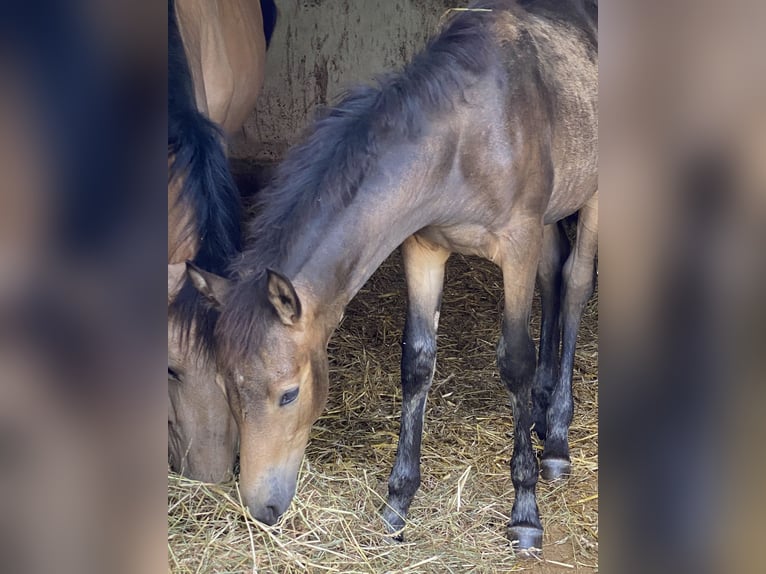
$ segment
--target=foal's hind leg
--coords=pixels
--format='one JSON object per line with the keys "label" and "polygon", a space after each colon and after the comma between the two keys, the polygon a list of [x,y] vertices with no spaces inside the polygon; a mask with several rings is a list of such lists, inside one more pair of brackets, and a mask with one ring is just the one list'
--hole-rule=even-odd
{"label": "foal's hind leg", "polygon": [[535,369],[535,347],[529,331],[529,323],[536,272],[539,263],[543,231],[540,221],[528,220],[512,226],[512,233],[501,251],[505,304],[501,335],[497,348],[498,367],[501,379],[510,393],[514,419],[514,446],[511,462],[511,476],[515,491],[515,498],[508,527],[508,535],[519,550],[526,550],[542,547],[542,526],[540,521],[535,492],[538,475],[537,460],[532,448],[531,437],[532,416],[531,407],[531,392]]}
{"label": "foal's hind leg", "polygon": [[389,492],[387,505],[382,509],[383,517],[390,532],[395,533],[403,528],[407,511],[420,484],[420,459],[422,432],[426,399],[434,374],[436,355],[436,336],[445,265],[450,253],[445,249],[412,236],[401,245],[408,292],[408,304],[402,344],[401,374],[403,394],[399,441],[394,465],[389,480]]}
{"label": "foal's hind leg", "polygon": [[544,231],[542,252],[537,274],[541,303],[541,329],[538,362],[532,391],[533,415],[534,429],[541,440],[545,440],[547,428],[547,412],[550,402],[550,398],[559,374],[561,325],[560,316],[562,289],[562,268],[571,248],[560,223],[545,226]]}
{"label": "foal's hind leg", "polygon": [[564,298],[563,337],[561,367],[559,378],[552,394],[547,419],[547,435],[541,462],[543,479],[551,480],[564,476],[569,473],[571,467],[569,453],[568,434],[573,414],[572,379],[575,348],[580,322],[585,305],[594,291],[595,260],[597,249],[598,212],[598,196],[596,193],[580,211],[575,246],[564,268]]}

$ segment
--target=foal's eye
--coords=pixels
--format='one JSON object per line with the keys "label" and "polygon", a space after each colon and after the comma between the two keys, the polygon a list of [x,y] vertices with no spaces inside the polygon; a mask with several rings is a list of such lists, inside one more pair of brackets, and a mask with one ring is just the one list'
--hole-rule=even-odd
{"label": "foal's eye", "polygon": [[286,392],[282,395],[280,399],[279,406],[284,406],[295,401],[299,393],[299,388],[295,388]]}
{"label": "foal's eye", "polygon": [[176,382],[180,382],[180,377],[177,371],[169,367],[168,368],[168,379]]}

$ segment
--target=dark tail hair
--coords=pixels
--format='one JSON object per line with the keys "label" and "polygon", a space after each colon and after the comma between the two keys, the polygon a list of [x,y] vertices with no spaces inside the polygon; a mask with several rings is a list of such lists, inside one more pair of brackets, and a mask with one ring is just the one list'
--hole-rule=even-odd
{"label": "dark tail hair", "polygon": [[265,39],[267,48],[269,47],[270,41],[277,23],[278,17],[278,10],[274,0],[260,0],[261,9]]}

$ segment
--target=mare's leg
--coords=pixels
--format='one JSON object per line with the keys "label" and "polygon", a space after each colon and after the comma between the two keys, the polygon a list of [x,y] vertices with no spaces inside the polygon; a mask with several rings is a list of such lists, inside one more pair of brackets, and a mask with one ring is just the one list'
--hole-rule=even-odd
{"label": "mare's leg", "polygon": [[548,410],[547,427],[547,435],[541,463],[543,479],[551,480],[564,476],[569,473],[571,467],[569,453],[568,434],[573,414],[572,379],[575,348],[581,317],[586,303],[594,291],[595,260],[597,249],[598,214],[598,197],[597,192],[580,211],[575,246],[564,268],[563,333],[561,368],[559,378],[551,396],[551,403]]}
{"label": "mare's leg", "polygon": [[545,440],[547,427],[547,413],[551,395],[558,377],[560,357],[559,353],[561,332],[560,314],[562,291],[562,269],[570,249],[569,242],[560,223],[544,226],[542,255],[537,274],[541,303],[541,329],[538,362],[532,392],[534,429],[541,440]]}
{"label": "mare's leg", "polygon": [[511,234],[500,253],[503,276],[505,304],[501,335],[497,348],[497,361],[501,379],[510,393],[514,419],[514,447],[510,465],[515,494],[508,531],[509,537],[518,549],[525,550],[542,547],[542,526],[540,521],[535,492],[538,475],[537,460],[532,448],[531,437],[532,416],[531,405],[531,392],[536,365],[535,347],[529,331],[529,322],[536,275],[542,247],[543,227],[539,221],[528,219],[513,225]]}
{"label": "mare's leg", "polygon": [[401,422],[398,446],[394,465],[389,480],[388,504],[381,511],[390,533],[403,529],[407,511],[420,484],[420,453],[425,404],[434,373],[436,356],[436,336],[443,283],[445,264],[450,254],[447,250],[413,236],[403,242],[402,251],[408,294],[407,312],[402,343],[401,377],[403,393]]}

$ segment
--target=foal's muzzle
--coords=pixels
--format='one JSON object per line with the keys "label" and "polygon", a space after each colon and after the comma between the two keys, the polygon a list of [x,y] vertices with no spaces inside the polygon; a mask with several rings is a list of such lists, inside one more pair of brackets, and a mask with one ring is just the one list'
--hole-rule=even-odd
{"label": "foal's muzzle", "polygon": [[288,508],[295,493],[297,476],[290,477],[275,473],[269,473],[265,480],[260,481],[260,487],[253,492],[244,496],[247,505],[253,517],[257,520],[267,525],[274,525]]}

